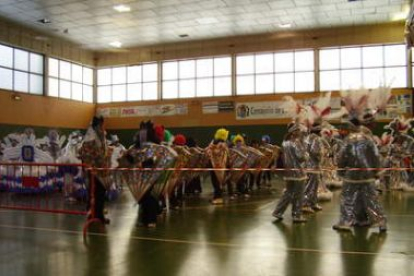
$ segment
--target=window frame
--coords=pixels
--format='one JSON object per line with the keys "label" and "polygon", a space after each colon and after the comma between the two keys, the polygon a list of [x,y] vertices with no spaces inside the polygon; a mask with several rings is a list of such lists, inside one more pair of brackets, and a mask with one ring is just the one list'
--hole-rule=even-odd
{"label": "window frame", "polygon": [[[91,66],[76,62],[60,58],[52,57],[54,56],[49,56],[46,61],[48,66],[47,79],[48,83],[47,96],[61,99],[70,100],[87,103],[94,103],[94,75],[96,68]],[[70,76],[67,78],[62,78],[60,74],[61,74],[61,62],[69,63],[70,70]],[[68,82],[70,85],[70,96],[69,98],[61,96],[61,83]],[[73,80],[73,66],[77,66],[81,67],[82,71],[82,81]],[[57,69],[57,76],[51,75],[49,64],[50,60],[54,60],[58,62]],[[76,85],[80,85],[82,88],[81,94],[83,99],[74,98],[73,87]],[[51,79],[55,80],[58,83],[57,87],[58,91],[57,92],[57,96],[51,95],[51,91],[50,87]],[[85,79],[85,69],[92,70],[92,84],[88,84]],[[85,86],[92,89],[92,96],[90,101],[85,96]]]}
{"label": "window frame", "polygon": [[[312,93],[316,91],[315,82],[316,67],[315,66],[315,53],[316,49],[305,48],[305,49],[282,50],[278,51],[269,51],[249,53],[244,53],[236,54],[234,57],[236,65],[234,74],[236,86],[235,92],[235,96],[269,95],[274,95],[300,93]],[[297,75],[304,73],[312,73],[313,76],[312,81],[313,81],[312,90],[308,91],[297,91],[297,85],[296,83]],[[312,53],[312,69],[296,69],[296,54],[301,52],[307,52]],[[292,54],[292,69],[284,71],[278,71],[276,68],[276,55],[279,54],[284,54],[282,53]],[[238,57],[245,57],[248,56],[253,56],[253,73],[243,73],[239,74],[237,71],[237,61]],[[273,63],[271,72],[257,72],[257,56],[265,55],[270,53],[272,56],[272,63]],[[237,86],[239,76],[240,77],[253,77],[253,93],[243,94],[239,94]],[[273,84],[272,91],[265,93],[262,92],[258,93],[257,78],[265,75],[272,75],[273,80]],[[277,92],[277,76],[281,76],[286,75],[293,76],[292,83],[293,91],[285,91]]]}
{"label": "window frame", "polygon": [[[409,88],[410,86],[409,82],[407,78],[408,62],[407,58],[405,58],[405,65],[386,65],[386,47],[393,46],[406,46],[402,43],[385,43],[381,44],[372,44],[356,45],[333,47],[319,48],[319,53],[318,58],[320,62],[321,58],[321,51],[328,50],[339,49],[339,63],[338,68],[334,69],[324,69],[318,68],[319,79],[319,83],[320,91],[324,92],[332,90],[334,91],[346,89],[350,88],[343,86],[342,72],[346,71],[350,72],[351,71],[358,70],[360,75],[360,81],[361,87],[365,87],[365,79],[364,80],[365,75],[364,71],[368,70],[372,70],[379,69],[382,71],[382,78],[379,82],[384,82],[388,79],[386,73],[387,69],[398,69],[405,68],[405,86],[392,86],[392,88]],[[381,47],[382,53],[382,66],[364,66],[364,49],[371,47]],[[343,49],[358,49],[360,53],[360,65],[355,67],[350,67],[342,68],[342,59],[341,50]],[[322,72],[339,72],[339,88],[326,89],[322,89]],[[372,87],[366,87],[366,88],[370,89]]]}
{"label": "window frame", "polygon": [[[18,47],[0,42],[0,46],[11,48],[12,52],[12,58],[10,67],[2,65],[0,65],[0,68],[4,70],[11,70],[11,89],[4,88],[0,88],[0,89],[5,90],[12,91],[16,93],[28,94],[38,96],[45,96],[45,61],[46,59],[44,54],[37,52],[32,51],[21,47]],[[25,91],[15,89],[16,86],[15,81],[16,75],[15,77],[15,72],[27,74],[27,90]],[[22,51],[27,53],[27,70],[20,69],[16,68],[16,51]],[[31,57],[33,55],[40,56],[42,61],[42,73],[32,71],[31,62],[32,62]],[[31,77],[32,75],[36,77],[41,77],[42,88],[39,94],[32,91],[32,87],[33,83],[31,81]]]}
{"label": "window frame", "polygon": [[[226,97],[233,96],[233,70],[232,66],[233,60],[233,55],[220,55],[218,56],[212,56],[193,58],[184,59],[164,60],[160,62],[160,66],[162,71],[162,76],[160,81],[161,93],[161,100],[187,99],[221,97]],[[197,62],[203,60],[211,60],[211,75],[203,76],[198,76],[198,69]],[[194,68],[193,76],[187,77],[180,77],[180,64],[184,62],[188,62],[193,60]],[[229,59],[229,70],[230,70],[228,74],[217,74],[215,69],[217,65],[215,61],[219,59]],[[194,94],[191,96],[180,96],[180,83],[183,82],[183,83],[189,81],[193,81],[194,90]],[[175,63],[177,70],[176,78],[172,78],[164,79],[164,64],[168,63]],[[176,81],[176,87],[177,95],[174,97],[164,97],[164,83],[171,83]],[[219,83],[218,80],[221,80],[229,78],[229,85],[230,85],[228,94],[220,94],[216,89]],[[201,92],[202,90],[198,88],[199,83],[204,81],[209,82],[209,87],[211,84],[211,95],[202,95]]]}

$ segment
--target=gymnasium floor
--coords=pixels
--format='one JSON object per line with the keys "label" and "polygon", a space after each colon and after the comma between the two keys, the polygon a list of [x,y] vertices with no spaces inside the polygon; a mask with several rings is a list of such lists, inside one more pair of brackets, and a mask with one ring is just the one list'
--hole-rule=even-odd
{"label": "gymnasium floor", "polygon": [[280,184],[274,183],[276,189],[256,194],[247,200],[240,199],[223,206],[212,206],[208,204],[208,191],[199,198],[189,198],[183,211],[175,211],[161,218],[156,230],[136,227],[137,209],[126,189],[119,203],[112,204],[109,208],[110,225],[102,232],[97,227],[89,234],[86,247],[83,242],[82,233],[83,217],[71,215],[60,215],[0,209],[0,275],[43,275],[74,275],[78,276],[107,275],[277,275],[335,276],[344,275],[393,275],[414,275],[414,194],[395,192],[384,194],[382,198],[389,220],[389,233],[379,235],[377,229],[360,229],[351,233],[338,233],[330,228],[338,220],[339,192],[335,192],[333,201],[325,204],[322,212],[309,217],[309,223],[301,225],[292,225],[288,211],[283,223],[274,223],[270,214],[281,191]]}

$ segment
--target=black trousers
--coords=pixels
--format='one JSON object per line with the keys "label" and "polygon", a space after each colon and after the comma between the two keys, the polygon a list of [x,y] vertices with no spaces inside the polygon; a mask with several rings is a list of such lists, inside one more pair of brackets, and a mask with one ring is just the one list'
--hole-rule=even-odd
{"label": "black trousers", "polygon": [[[94,175],[93,178],[94,178],[95,186],[94,192],[95,204],[94,209],[96,219],[97,218],[103,220],[104,218],[104,214],[105,200],[106,190],[99,178]],[[88,198],[88,202],[87,209],[90,210],[91,208],[91,204],[92,186],[90,182],[89,187]]]}
{"label": "black trousers", "polygon": [[159,212],[160,207],[157,199],[152,195],[150,191],[148,191],[142,198],[139,203],[139,213],[138,218],[140,223],[145,224],[156,223]]}

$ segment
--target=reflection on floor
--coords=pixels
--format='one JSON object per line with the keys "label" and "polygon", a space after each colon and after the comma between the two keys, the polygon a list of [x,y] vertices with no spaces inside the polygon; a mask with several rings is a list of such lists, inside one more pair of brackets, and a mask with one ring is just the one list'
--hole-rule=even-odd
{"label": "reflection on floor", "polygon": [[126,189],[121,199],[109,207],[110,224],[103,232],[97,228],[88,237],[88,246],[84,246],[81,232],[84,218],[80,216],[47,214],[22,211],[0,210],[0,275],[77,275],[81,276],[100,275],[276,275],[304,275],[308,276],[359,275],[414,275],[414,194],[395,192],[383,194],[382,198],[389,221],[389,233],[379,235],[377,229],[359,229],[351,233],[340,234],[330,228],[338,220],[339,192],[335,192],[333,201],[325,204],[322,212],[309,216],[308,224],[292,225],[288,211],[283,222],[275,224],[270,214],[284,185],[274,182],[274,189],[257,192],[249,199],[239,199],[220,206],[212,206],[208,204],[209,194],[208,188],[201,196],[188,197],[184,209],[162,216],[156,229],[136,227],[137,209]]}

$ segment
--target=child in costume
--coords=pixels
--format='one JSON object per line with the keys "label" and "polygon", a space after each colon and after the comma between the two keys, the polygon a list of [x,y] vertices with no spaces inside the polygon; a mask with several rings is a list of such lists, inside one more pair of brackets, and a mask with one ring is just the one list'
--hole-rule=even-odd
{"label": "child in costume", "polygon": [[[228,152],[229,151],[226,142],[229,132],[223,128],[219,128],[214,135],[214,139],[206,149],[206,154],[210,161],[210,167],[214,169],[223,169],[227,168]],[[216,170],[210,172],[211,180],[213,187],[213,195],[212,204],[223,204],[222,189],[225,180],[226,172],[222,170]]]}

